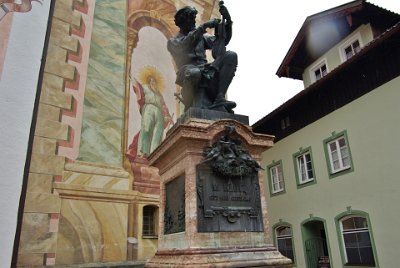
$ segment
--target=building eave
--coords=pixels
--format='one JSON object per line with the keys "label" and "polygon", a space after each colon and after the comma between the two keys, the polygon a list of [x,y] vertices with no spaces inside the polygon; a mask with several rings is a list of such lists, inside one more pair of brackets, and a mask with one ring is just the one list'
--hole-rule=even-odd
{"label": "building eave", "polygon": [[[281,105],[273,111],[252,125],[252,128],[256,131],[266,125],[270,122],[277,117],[282,117],[285,111],[305,97],[317,91],[323,91],[326,85],[335,80],[338,75],[343,75],[346,71],[349,68],[355,63],[361,59],[368,57],[370,53],[373,53],[375,49],[386,43],[389,39],[393,38],[397,38],[395,42],[397,42],[400,38],[400,22],[399,22],[383,33],[378,37],[364,47],[361,51],[351,58],[343,63],[333,70],[327,75],[321,79],[300,92],[290,99]],[[267,133],[270,134],[275,135],[275,133]]]}
{"label": "building eave", "polygon": [[400,15],[388,10],[367,2],[364,0],[356,0],[343,5],[326,10],[307,17],[300,29],[276,73],[277,77],[284,77],[302,80],[302,73],[304,70],[305,66],[300,66],[294,62],[294,59],[299,52],[300,54],[300,48],[305,44],[307,37],[307,33],[311,25],[319,24],[325,20],[333,20],[348,16],[364,10],[378,10],[379,14],[383,13],[386,17],[395,18],[400,20]]}

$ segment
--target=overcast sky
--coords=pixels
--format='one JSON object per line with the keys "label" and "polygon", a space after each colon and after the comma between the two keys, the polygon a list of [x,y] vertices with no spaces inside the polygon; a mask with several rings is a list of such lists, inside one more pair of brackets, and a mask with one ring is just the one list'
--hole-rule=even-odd
{"label": "overcast sky", "polygon": [[[259,0],[224,0],[225,4],[228,8],[234,21],[233,38],[227,48],[238,53],[239,63],[236,75],[228,91],[228,99],[234,101],[238,104],[235,113],[249,116],[251,125],[271,112],[303,89],[303,81],[286,78],[278,78],[275,74],[299,30],[307,16],[350,2],[345,0],[281,0],[277,1]],[[400,0],[372,0],[368,2],[395,12],[400,13]]]}

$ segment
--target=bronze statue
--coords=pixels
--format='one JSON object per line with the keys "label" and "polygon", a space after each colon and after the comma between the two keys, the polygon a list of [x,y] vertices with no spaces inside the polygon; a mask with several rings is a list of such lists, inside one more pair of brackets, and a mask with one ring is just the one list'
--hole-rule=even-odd
{"label": "bronze statue", "polygon": [[[179,33],[168,41],[168,49],[172,55],[178,68],[177,75],[176,84],[182,86],[182,94],[183,102],[186,111],[190,107],[195,107],[233,113],[233,108],[236,107],[236,103],[226,100],[225,97],[227,90],[235,74],[237,63],[237,53],[230,51],[226,51],[226,46],[230,41],[232,34],[232,21],[228,10],[224,5],[221,0],[219,10],[222,18],[208,21],[196,28],[195,22],[197,11],[194,7],[186,6],[177,11],[175,18],[175,23],[180,29]],[[206,57],[206,50],[212,50],[212,54],[214,59],[213,63],[208,63]],[[205,33],[207,28],[215,28],[215,36],[210,35]]]}

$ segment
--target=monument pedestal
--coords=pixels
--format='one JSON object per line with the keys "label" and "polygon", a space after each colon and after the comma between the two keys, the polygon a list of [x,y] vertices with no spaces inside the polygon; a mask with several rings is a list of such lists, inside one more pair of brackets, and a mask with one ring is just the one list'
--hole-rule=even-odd
{"label": "monument pedestal", "polygon": [[[149,157],[150,165],[158,167],[161,178],[161,183],[159,223],[159,244],[157,253],[144,267],[288,267],[292,267],[291,260],[280,254],[270,242],[265,193],[264,171],[257,168],[262,152],[273,146],[273,136],[252,133],[250,127],[231,119],[215,121],[191,118],[174,127],[161,145]],[[221,158],[224,163],[235,159],[228,176],[224,173],[229,165],[219,165]],[[255,170],[251,174],[244,172],[245,168]],[[238,161],[243,164],[235,166]],[[244,166],[244,162],[251,163]]]}

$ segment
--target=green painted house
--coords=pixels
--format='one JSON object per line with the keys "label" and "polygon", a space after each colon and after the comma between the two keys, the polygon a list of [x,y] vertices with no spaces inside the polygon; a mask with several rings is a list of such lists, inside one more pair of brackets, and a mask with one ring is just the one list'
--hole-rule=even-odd
{"label": "green painted house", "polygon": [[397,256],[400,234],[397,229],[400,224],[400,189],[399,160],[400,144],[397,140],[400,134],[400,15],[362,0],[357,0],[307,17],[277,72],[277,76],[303,80],[305,89],[253,125],[255,132],[275,135],[275,146],[263,154],[263,166],[266,172],[267,198],[271,235],[275,244],[282,253],[292,259],[296,267],[373,267],[390,268],[399,267]]}

